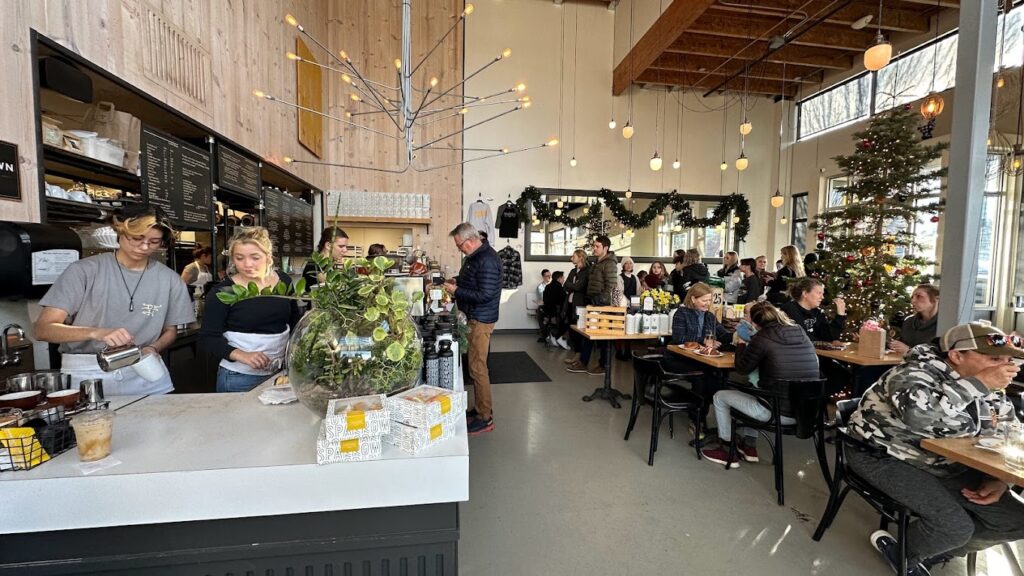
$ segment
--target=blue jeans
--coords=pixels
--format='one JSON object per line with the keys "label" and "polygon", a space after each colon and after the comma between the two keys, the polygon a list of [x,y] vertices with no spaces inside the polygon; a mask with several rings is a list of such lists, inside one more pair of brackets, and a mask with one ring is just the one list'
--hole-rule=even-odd
{"label": "blue jeans", "polygon": [[267,375],[252,375],[235,372],[220,366],[217,376],[216,389],[217,393],[232,392],[248,392],[269,378]]}

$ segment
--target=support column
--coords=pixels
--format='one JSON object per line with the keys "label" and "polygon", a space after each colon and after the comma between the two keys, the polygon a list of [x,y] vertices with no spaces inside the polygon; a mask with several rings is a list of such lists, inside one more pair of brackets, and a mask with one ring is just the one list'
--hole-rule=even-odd
{"label": "support column", "polygon": [[946,209],[944,213],[943,244],[941,267],[941,293],[938,324],[939,335],[952,326],[969,321],[972,317],[977,280],[977,253],[985,179],[988,129],[996,39],[997,4],[996,0],[977,0],[960,4],[955,98],[953,115]]}

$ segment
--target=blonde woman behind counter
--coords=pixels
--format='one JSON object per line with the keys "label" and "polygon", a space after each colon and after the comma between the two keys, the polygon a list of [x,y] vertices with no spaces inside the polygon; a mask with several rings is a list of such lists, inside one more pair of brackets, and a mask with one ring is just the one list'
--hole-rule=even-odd
{"label": "blonde woman behind counter", "polygon": [[123,220],[115,217],[111,223],[118,236],[118,249],[113,253],[104,253],[80,260],[68,266],[39,303],[44,309],[34,325],[35,338],[41,341],[59,343],[62,356],[62,372],[71,374],[75,386],[84,379],[102,378],[106,395],[140,395],[172,392],[173,385],[167,372],[159,381],[151,382],[140,377],[131,366],[111,373],[103,372],[97,362],[96,354],[108,346],[114,347],[133,343],[141,347],[143,354],[158,354],[175,342],[176,325],[194,322],[195,317],[186,286],[175,272],[150,257],[160,248],[169,246],[173,240],[173,231],[159,207],[139,206],[125,209]]}
{"label": "blonde woman behind counter", "polygon": [[290,331],[301,317],[295,300],[271,297],[260,297],[242,301],[230,306],[221,302],[215,295],[222,291],[231,291],[234,285],[246,286],[253,282],[261,289],[281,282],[291,285],[290,276],[273,271],[273,247],[266,229],[262,227],[242,228],[228,243],[230,274],[215,287],[207,299],[200,334],[200,346],[220,361],[217,378],[216,392],[246,392],[257,386],[282,367]]}

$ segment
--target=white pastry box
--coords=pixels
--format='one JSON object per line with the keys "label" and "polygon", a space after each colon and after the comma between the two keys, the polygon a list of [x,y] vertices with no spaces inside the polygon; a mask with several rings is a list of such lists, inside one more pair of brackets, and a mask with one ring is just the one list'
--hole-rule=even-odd
{"label": "white pastry box", "polygon": [[442,388],[430,386],[420,386],[387,398],[387,408],[390,413],[392,420],[410,426],[421,428],[429,428],[441,422],[451,424],[464,417],[466,398],[466,392],[456,392]]}
{"label": "white pastry box", "polygon": [[330,440],[325,435],[325,426],[322,426],[317,442],[317,463],[321,465],[342,462],[363,461],[380,459],[382,452],[382,436],[367,438],[354,438],[343,440]]}
{"label": "white pastry box", "polygon": [[384,437],[386,442],[397,447],[410,454],[415,455],[438,444],[454,437],[455,433],[456,423],[452,422],[438,422],[432,426],[423,428],[410,426],[396,422],[392,426],[390,433]]}
{"label": "white pastry box", "polygon": [[390,428],[391,421],[387,407],[387,397],[383,394],[358,397],[335,399],[329,402],[323,428],[325,437],[331,440],[344,440],[356,438],[369,438],[386,434]]}

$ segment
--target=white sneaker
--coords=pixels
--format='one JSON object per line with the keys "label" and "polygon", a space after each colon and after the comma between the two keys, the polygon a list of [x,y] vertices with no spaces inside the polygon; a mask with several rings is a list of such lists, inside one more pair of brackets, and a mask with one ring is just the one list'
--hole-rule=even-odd
{"label": "white sneaker", "polygon": [[571,350],[571,348],[570,344],[565,341],[564,338],[558,338],[556,341],[557,344],[566,350]]}
{"label": "white sneaker", "polygon": [[547,338],[547,343],[553,347],[557,347],[558,345],[554,337],[549,335]]}

